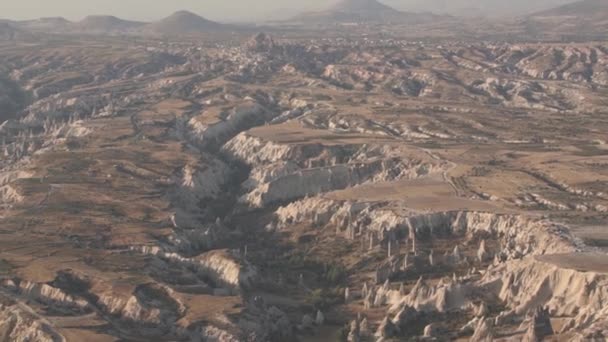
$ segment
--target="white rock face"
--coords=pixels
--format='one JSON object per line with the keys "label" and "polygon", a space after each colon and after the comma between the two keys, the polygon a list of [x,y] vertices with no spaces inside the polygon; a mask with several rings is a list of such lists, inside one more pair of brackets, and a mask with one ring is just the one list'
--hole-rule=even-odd
{"label": "white rock face", "polygon": [[[438,78],[430,73],[426,72],[412,72],[386,66],[381,67],[376,70],[372,70],[362,65],[328,65],[321,76],[339,86],[343,87],[359,89],[364,89],[370,84],[382,85],[399,94],[414,97],[422,97],[427,96],[433,93],[433,86]],[[354,58],[355,61],[362,62],[356,58]]]}
{"label": "white rock face", "polygon": [[119,315],[124,319],[140,323],[168,324],[177,316],[182,314],[186,311],[184,304],[175,299],[174,291],[168,287],[157,284],[150,284],[135,289],[134,294],[127,298],[117,297],[110,292],[102,293],[99,297],[98,304],[102,305],[111,314]]}
{"label": "white rock face", "polygon": [[[479,319],[463,328],[472,333],[475,327],[475,341],[492,341],[492,321],[482,318],[490,313],[486,304],[476,307],[471,301],[472,294],[479,291],[494,293],[510,308],[494,320],[500,325],[539,307],[547,307],[552,317],[573,317],[564,327],[564,331],[579,331],[582,339],[608,327],[608,310],[601,306],[608,301],[608,288],[598,284],[606,284],[608,280],[604,274],[566,269],[538,261],[537,256],[585,251],[585,246],[565,227],[547,220],[525,216],[476,212],[396,213],[379,203],[338,201],[315,197],[299,200],[275,211],[277,228],[307,222],[320,226],[333,225],[339,232],[353,228],[357,237],[365,239],[369,232],[378,234],[379,239],[391,236],[393,232],[400,236],[413,236],[420,241],[458,236],[466,237],[470,243],[478,243],[479,238],[491,240],[492,244],[482,240],[478,258],[485,263],[496,255],[495,262],[482,272],[482,280],[472,277],[441,281],[435,285],[429,285],[421,279],[408,294],[382,287],[365,291],[364,308],[369,309],[389,304],[388,313],[395,317],[393,322],[398,325],[397,317],[407,308],[420,312],[472,311]],[[447,254],[447,259],[460,259],[461,252],[456,248],[451,254]]]}
{"label": "white rock face", "polygon": [[188,122],[189,134],[192,139],[202,145],[221,145],[221,143],[239,132],[272,119],[279,114],[268,111],[260,105],[254,102],[249,102],[233,109],[226,118],[218,120],[212,123],[203,123],[194,118]]}
{"label": "white rock face", "polygon": [[529,254],[567,253],[576,251],[583,244],[571,236],[567,228],[549,221],[531,218],[520,215],[507,215],[479,212],[462,212],[456,211],[421,214],[415,212],[407,214],[397,213],[377,203],[338,201],[321,198],[307,198],[280,208],[275,212],[276,224],[278,228],[291,224],[310,222],[318,226],[330,224],[343,231],[350,227],[358,232],[358,236],[365,236],[365,232],[401,232],[406,237],[413,231],[417,239],[456,235],[464,235],[470,238],[482,233],[501,237],[502,251],[509,258],[516,258]]}
{"label": "white rock face", "polygon": [[236,336],[235,336],[229,332],[213,326],[206,326],[200,329],[200,336],[203,341],[216,342],[240,342],[241,340]]}
{"label": "white rock face", "polygon": [[493,327],[490,319],[482,318],[478,322],[473,335],[469,341],[476,342],[490,342],[494,341],[494,336]]}
{"label": "white rock face", "polygon": [[23,196],[10,184],[13,182],[20,179],[29,178],[33,176],[33,173],[24,171],[9,171],[0,173],[0,204],[14,204],[23,201]]}
{"label": "white rock face", "polygon": [[247,287],[256,279],[258,275],[255,268],[247,264],[243,265],[228,253],[225,251],[211,251],[194,258],[187,258],[175,253],[166,252],[157,247],[149,247],[143,246],[141,247],[132,247],[131,249],[140,253],[154,255],[171,262],[194,267],[200,272],[210,277],[219,283],[228,287],[233,290],[238,291],[243,287]]}
{"label": "white rock face", "polygon": [[582,95],[576,91],[564,91],[560,89],[536,82],[504,79],[502,78],[489,78],[475,83],[472,86],[484,92],[484,94],[494,101],[501,103],[506,106],[546,109],[552,110],[560,107],[560,103],[558,99],[568,99],[573,105],[577,105],[581,103],[583,99]]}
{"label": "white rock face", "polygon": [[25,281],[20,281],[17,289],[19,293],[29,298],[30,298],[59,307],[64,307],[75,310],[84,311],[90,309],[88,302],[82,299],[77,299],[61,290],[46,284],[41,284]]}
{"label": "white rock face", "polygon": [[215,198],[221,192],[222,188],[230,179],[231,171],[227,165],[221,161],[211,156],[205,155],[204,165],[197,166],[193,165],[185,165],[175,181],[177,188],[174,195],[174,200],[179,207],[186,210],[191,209],[195,210],[193,206],[199,201],[206,199]]}
{"label": "white rock face", "polygon": [[334,146],[281,144],[250,135],[246,133],[242,133],[223,146],[222,151],[230,158],[239,161],[253,168],[250,177],[243,185],[251,191],[244,195],[240,201],[253,207],[263,207],[272,203],[294,200],[302,197],[350,187],[366,183],[418,178],[442,171],[446,166],[440,163],[410,159],[402,154],[398,147],[386,146],[358,145]]}
{"label": "white rock face", "polygon": [[6,171],[8,172],[4,172],[0,173],[0,185],[5,185],[19,179],[28,178],[33,176],[33,173],[25,171]]}
{"label": "white rock face", "polygon": [[540,307],[547,307],[551,316],[574,317],[562,327],[562,331],[576,330],[582,332],[583,335],[596,327],[608,325],[608,311],[604,305],[608,299],[608,288],[599,284],[605,284],[608,280],[608,275],[594,272],[581,272],[576,270],[561,268],[553,265],[538,261],[533,256],[517,261],[509,261],[488,269],[478,286],[497,293],[500,299],[504,301],[511,310],[512,314],[521,316]]}
{"label": "white rock face", "polygon": [[[233,172],[226,164],[212,156],[204,154],[204,162],[196,165],[185,165],[174,177],[172,183],[174,186],[169,194],[169,197],[175,209],[171,219],[173,225],[178,231],[176,240],[180,240],[186,235],[194,235],[190,237],[196,238],[198,234],[202,240],[204,233],[203,224],[205,211],[201,211],[200,202],[212,200],[218,197],[222,192],[224,187],[232,178]],[[183,241],[173,241],[180,245],[187,245],[190,243]],[[184,233],[184,230],[197,230],[199,233]]]}
{"label": "white rock face", "polygon": [[0,186],[0,203],[5,204],[13,204],[17,203],[22,202],[24,198],[23,197],[13,186],[10,185]]}
{"label": "white rock face", "polygon": [[248,265],[243,265],[233,258],[221,251],[214,251],[205,254],[197,259],[202,267],[217,275],[220,280],[237,288],[249,286],[257,276],[256,270],[252,267]]}
{"label": "white rock face", "polygon": [[286,160],[302,159],[302,154],[306,152],[300,149],[295,149],[291,146],[287,144],[280,144],[265,140],[261,138],[252,136],[245,132],[238,135],[229,141],[223,146],[222,150],[234,159],[239,160],[248,165],[257,166],[264,164],[270,164]]}
{"label": "white rock face", "polygon": [[214,160],[212,165],[202,170],[196,170],[193,166],[188,165],[183,168],[181,186],[185,188],[190,188],[192,192],[201,198],[210,197],[217,194],[220,190],[220,188],[226,178],[226,174],[228,173],[227,167],[220,161]]}
{"label": "white rock face", "polygon": [[263,207],[272,203],[280,202],[297,199],[309,195],[313,195],[339,189],[343,189],[369,181],[380,173],[390,173],[390,170],[394,170],[398,167],[392,163],[377,162],[365,165],[340,165],[329,167],[303,170],[284,176],[260,186],[250,193],[241,198],[241,202],[246,203],[254,207]]}
{"label": "white rock face", "polygon": [[[536,78],[553,80],[562,78],[563,79],[575,82],[580,82],[585,78],[584,73],[591,72],[591,81],[598,84],[606,84],[606,64],[608,64],[608,60],[604,51],[593,47],[588,47],[576,48],[568,46],[544,46],[533,50],[531,54],[521,54],[523,47],[515,45],[507,48],[509,49],[497,61],[502,62],[516,55],[520,55],[519,59],[515,65],[515,72]],[[538,63],[537,60],[556,55],[564,55],[563,59],[557,66],[552,63]],[[589,55],[596,55],[596,60],[589,69],[585,68]]]}
{"label": "white rock face", "polygon": [[3,305],[0,305],[0,331],[2,331],[3,337],[6,341],[25,341],[48,342],[64,342],[67,340],[54,329],[53,329],[49,322],[37,316],[25,305],[3,300]]}
{"label": "white rock face", "polygon": [[467,297],[472,287],[458,283],[451,282],[447,284],[439,284],[436,286],[431,286],[421,279],[419,280],[409,293],[409,294],[399,299],[397,303],[393,304],[390,310],[392,312],[398,312],[404,307],[410,307],[423,312],[445,312],[449,310],[469,308],[470,303]]}

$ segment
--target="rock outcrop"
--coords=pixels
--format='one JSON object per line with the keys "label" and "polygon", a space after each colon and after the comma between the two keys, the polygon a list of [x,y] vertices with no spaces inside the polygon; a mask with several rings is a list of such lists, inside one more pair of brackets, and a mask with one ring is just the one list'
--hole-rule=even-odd
{"label": "rock outcrop", "polygon": [[[545,254],[575,252],[582,244],[572,237],[567,228],[553,222],[516,215],[509,215],[478,212],[438,212],[429,214],[409,213],[404,215],[383,207],[382,203],[373,203],[342,201],[337,201],[315,197],[301,200],[280,208],[276,212],[276,226],[281,227],[290,224],[309,222],[317,226],[334,225],[338,231],[353,229],[359,238],[366,237],[368,232],[380,233],[380,240],[384,240],[389,232],[398,233],[402,236],[409,236],[413,233],[416,238],[421,240],[453,236],[466,236],[470,238],[480,235],[500,236],[499,240],[504,256],[509,259],[516,259],[529,254]],[[484,261],[490,260],[491,256],[483,241],[480,249]]]}
{"label": "rock outcrop", "polygon": [[[575,329],[581,331],[606,321],[608,317],[600,305],[608,298],[608,288],[598,285],[605,281],[606,274],[591,272],[582,272],[572,269],[567,269],[535,260],[532,256],[523,260],[506,262],[489,269],[481,280],[479,285],[497,294],[510,308],[509,315],[522,317],[530,311],[535,312],[535,318],[534,323],[538,328],[535,333],[543,336],[550,333],[551,326],[547,324],[547,316],[573,317],[563,325],[562,332]],[[539,307],[547,308],[536,312]],[[516,281],[518,285],[514,287]]]}
{"label": "rock outcrop", "polygon": [[4,287],[10,290],[14,290],[21,295],[46,304],[52,305],[58,310],[74,311],[83,313],[91,311],[91,308],[86,300],[74,297],[66,293],[61,289],[45,284],[41,284],[25,281],[20,281],[6,280],[3,284]]}
{"label": "rock outcrop", "polygon": [[194,258],[187,258],[175,253],[164,252],[159,247],[141,247],[137,248],[135,246],[132,250],[145,254],[154,255],[171,263],[193,267],[202,274],[211,278],[218,284],[239,292],[241,288],[250,286],[258,276],[257,270],[253,267],[245,262],[239,261],[228,252],[219,250],[208,252]]}
{"label": "rock outcrop", "polygon": [[378,337],[383,338],[389,338],[397,336],[397,335],[399,331],[398,329],[389,318],[388,316],[384,318],[384,319],[380,324],[377,331],[375,335]]}
{"label": "rock outcrop", "polygon": [[492,323],[490,319],[482,318],[478,322],[473,335],[469,341],[476,342],[490,342],[494,341],[494,333]]}
{"label": "rock outcrop", "polygon": [[281,144],[242,132],[223,147],[224,154],[251,167],[252,171],[249,178],[244,185],[249,191],[240,201],[254,207],[263,207],[269,204],[295,200],[304,197],[372,182],[417,178],[440,172],[444,166],[436,163],[410,159],[401,155],[399,149],[388,146],[356,145],[334,146]]}
{"label": "rock outcrop", "polygon": [[225,141],[229,140],[235,135],[242,131],[270,120],[278,115],[255,102],[250,101],[234,108],[225,117],[209,119],[202,121],[195,117],[188,122],[189,135],[192,141],[203,146],[221,146]]}
{"label": "rock outcrop", "polygon": [[49,322],[39,317],[24,305],[10,300],[3,296],[0,308],[0,339],[7,341],[29,341],[52,342],[66,342],[66,339],[61,335],[51,326]]}
{"label": "rock outcrop", "polygon": [[444,312],[451,310],[463,309],[471,305],[467,296],[472,289],[468,286],[457,283],[450,282],[446,284],[441,283],[435,286],[428,285],[421,277],[409,293],[392,306],[391,311],[395,312],[399,310],[403,311],[403,307],[411,307],[419,311],[430,312]]}

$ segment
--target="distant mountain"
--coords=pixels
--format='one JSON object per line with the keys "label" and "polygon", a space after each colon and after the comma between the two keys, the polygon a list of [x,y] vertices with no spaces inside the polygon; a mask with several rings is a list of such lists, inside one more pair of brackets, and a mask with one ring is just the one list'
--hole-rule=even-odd
{"label": "distant mountain", "polygon": [[399,14],[400,12],[396,10],[391,7],[379,2],[375,0],[341,0],[330,8],[330,11],[338,12],[351,13],[365,13],[374,14],[378,13],[387,14]]}
{"label": "distant mountain", "polygon": [[550,33],[559,34],[563,36],[576,36],[582,38],[589,37],[605,39],[608,32],[608,0],[585,0],[561,6],[548,10],[535,13],[525,19],[525,24],[529,31],[540,33]]}
{"label": "distant mountain", "polygon": [[146,33],[173,35],[198,33],[221,28],[223,25],[213,21],[208,20],[198,15],[188,11],[178,11],[170,16],[156,22],[148,24],[141,29]]}
{"label": "distant mountain", "polygon": [[564,4],[571,3],[578,0],[479,0],[398,0],[393,0],[393,3],[398,3],[401,8],[410,11],[429,11],[434,13],[468,17],[483,16],[491,17],[512,16],[523,16],[540,11],[550,9]]}
{"label": "distant mountain", "polygon": [[375,0],[342,0],[331,7],[324,11],[305,13],[294,18],[293,21],[307,23],[322,23],[326,24],[339,23],[375,22],[382,23],[402,23],[406,22],[410,23],[423,22],[429,21],[438,17],[431,14],[419,14],[399,11]]}
{"label": "distant mountain", "polygon": [[91,33],[109,33],[128,32],[143,26],[145,24],[141,22],[125,20],[114,16],[96,15],[88,16],[79,22],[73,24],[72,27],[80,32]]}
{"label": "distant mountain", "polygon": [[144,25],[144,23],[121,19],[114,16],[98,15],[91,15],[78,22],[72,22],[62,17],[48,17],[31,20],[13,21],[6,21],[14,28],[27,32],[73,34],[78,34],[82,33],[89,34],[110,34],[134,32],[138,28]]}
{"label": "distant mountain", "polygon": [[157,22],[148,23],[126,20],[114,16],[104,15],[91,15],[78,22],[72,22],[60,17],[35,19],[35,20],[18,21],[4,20],[0,19],[0,33],[6,37],[12,36],[18,30],[25,32],[40,32],[70,34],[136,34],[177,35],[201,33],[220,29],[227,26],[208,20],[191,12],[185,11],[179,11]]}
{"label": "distant mountain", "polygon": [[21,28],[34,31],[43,30],[48,32],[63,31],[69,28],[73,23],[62,17],[46,17],[32,20],[28,20],[16,22],[15,25]]}
{"label": "distant mountain", "polygon": [[605,15],[608,14],[608,0],[584,0],[564,5],[559,7],[544,11],[533,14],[533,16],[571,16],[584,17]]}

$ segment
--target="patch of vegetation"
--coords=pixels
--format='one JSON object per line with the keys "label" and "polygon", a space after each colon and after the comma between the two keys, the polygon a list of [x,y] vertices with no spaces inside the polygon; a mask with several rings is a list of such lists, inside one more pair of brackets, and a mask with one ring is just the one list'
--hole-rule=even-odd
{"label": "patch of vegetation", "polygon": [[19,114],[29,103],[31,96],[25,91],[15,82],[6,76],[0,75],[0,123],[1,123],[7,120],[17,118]]}
{"label": "patch of vegetation", "polygon": [[603,156],[608,155],[608,149],[603,149],[593,145],[588,145],[584,147],[579,147],[582,149],[579,151],[575,152],[575,155],[580,156],[586,157]]}
{"label": "patch of vegetation", "polygon": [[430,141],[426,141],[422,143],[418,144],[419,147],[429,149],[440,149],[444,147],[437,141],[431,140]]}
{"label": "patch of vegetation", "polygon": [[506,163],[502,160],[498,160],[500,159],[493,158],[487,162],[488,165],[493,166],[498,166],[503,165]]}
{"label": "patch of vegetation", "polygon": [[341,282],[346,279],[347,274],[347,270],[341,265],[333,263],[329,264],[326,264],[324,273],[322,277],[327,282],[333,285],[337,284]]}
{"label": "patch of vegetation", "polygon": [[153,217],[153,209],[148,207],[145,207],[143,210],[143,214],[141,218],[141,221],[145,222],[149,222],[152,221]]}
{"label": "patch of vegetation", "polygon": [[342,289],[338,288],[331,288],[329,289],[318,289],[314,290],[310,293],[309,302],[312,306],[323,311],[331,307],[339,304],[343,302],[343,293]]}
{"label": "patch of vegetation", "polygon": [[76,202],[69,202],[59,206],[60,208],[58,209],[62,209],[66,212],[65,213],[73,215],[77,215],[81,213],[88,208],[86,206],[84,203]]}
{"label": "patch of vegetation", "polygon": [[10,273],[12,271],[13,267],[8,261],[4,259],[0,259],[0,275],[6,275]]}
{"label": "patch of vegetation", "polygon": [[66,139],[66,145],[70,151],[83,148],[86,147],[87,141],[84,139],[79,138],[71,136]]}
{"label": "patch of vegetation", "polygon": [[341,264],[334,262],[326,262],[313,258],[301,253],[297,253],[289,256],[286,260],[284,266],[285,267],[290,270],[303,270],[310,271],[316,274],[318,280],[331,286],[337,285],[344,281],[348,275],[347,269]]}

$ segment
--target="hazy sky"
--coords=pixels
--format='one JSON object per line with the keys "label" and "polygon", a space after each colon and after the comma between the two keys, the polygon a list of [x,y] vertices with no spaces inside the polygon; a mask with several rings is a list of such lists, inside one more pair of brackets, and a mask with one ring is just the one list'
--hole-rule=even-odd
{"label": "hazy sky", "polygon": [[[164,17],[175,11],[184,9],[192,11],[209,19],[225,21],[238,20],[251,20],[263,18],[269,19],[284,18],[305,10],[316,10],[328,7],[338,0],[0,0],[0,18],[21,19],[28,19],[52,16],[62,16],[72,20],[78,20],[89,14],[110,14],[129,19],[148,21]],[[540,9],[575,0],[380,0],[386,4],[404,10],[426,10],[438,12],[447,12],[451,14],[464,14],[487,13],[493,11],[503,13]]]}
{"label": "hazy sky", "polygon": [[313,8],[322,8],[331,4],[333,0],[304,0],[300,1],[288,0],[0,0],[0,17],[14,19],[28,19],[49,16],[62,16],[76,21],[89,14],[110,14],[130,19],[145,20],[152,20],[161,18],[179,10],[189,10],[208,18],[217,20],[254,18],[269,14],[273,15],[282,12],[293,12],[299,10]]}

